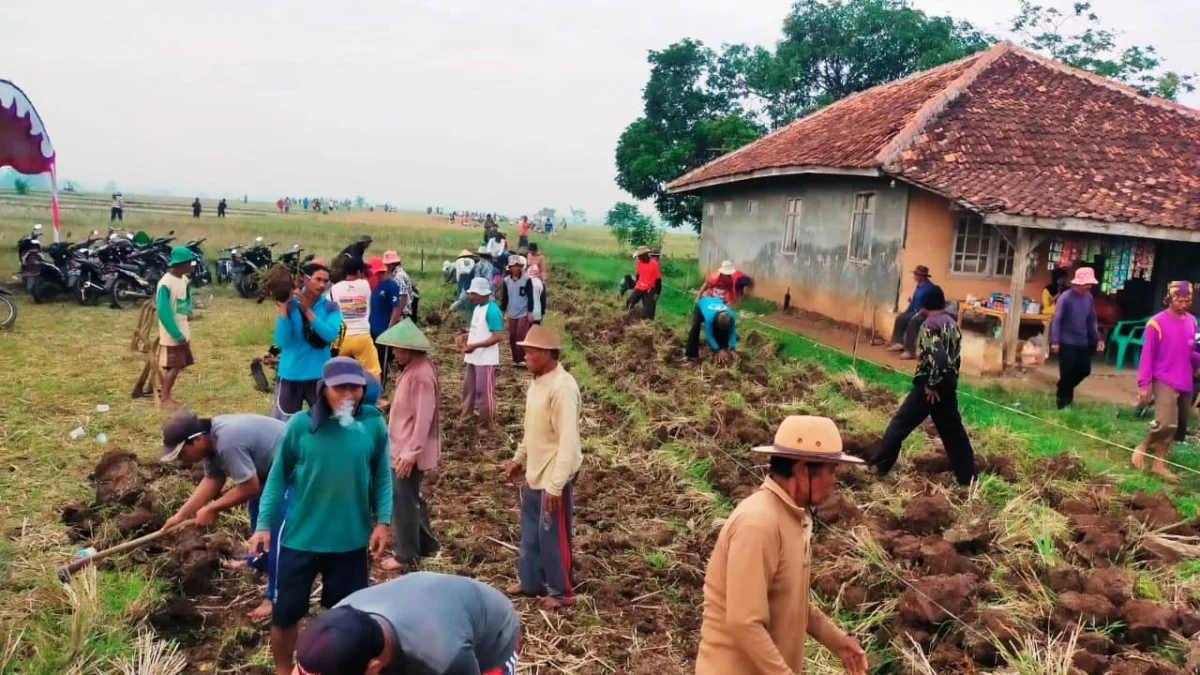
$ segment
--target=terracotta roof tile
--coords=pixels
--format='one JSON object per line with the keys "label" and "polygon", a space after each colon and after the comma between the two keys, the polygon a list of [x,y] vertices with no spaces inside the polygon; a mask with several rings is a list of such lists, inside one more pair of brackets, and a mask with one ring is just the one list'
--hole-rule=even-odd
{"label": "terracotta roof tile", "polygon": [[853,95],[792,123],[738,150],[723,156],[673,181],[671,187],[681,187],[710,179],[778,167],[813,166],[844,168],[871,168],[877,166],[876,156],[912,118],[920,107],[965,71],[978,56],[974,56]]}
{"label": "terracotta roof tile", "polygon": [[748,177],[757,170],[803,166],[880,169],[980,210],[1050,218],[1070,217],[1200,230],[1200,112],[1166,101],[1141,96],[1128,87],[1065,66],[1005,43],[983,53],[846,99],[676,180],[670,187],[681,190],[712,179]]}

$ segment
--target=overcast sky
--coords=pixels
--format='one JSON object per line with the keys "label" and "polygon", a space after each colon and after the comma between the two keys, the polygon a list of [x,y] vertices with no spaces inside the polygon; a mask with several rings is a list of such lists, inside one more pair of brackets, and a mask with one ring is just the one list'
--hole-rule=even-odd
{"label": "overcast sky", "polygon": [[[377,202],[494,210],[514,215],[544,206],[586,208],[594,219],[625,195],[614,186],[613,149],[621,130],[641,112],[640,94],[647,75],[646,52],[690,35],[714,46],[729,42],[774,44],[791,0],[503,0],[409,0],[337,3],[304,1],[100,2],[93,0],[1,0],[0,11],[0,76],[24,88],[45,121],[59,156],[59,176],[99,187],[111,178],[125,191],[166,189],[178,194],[366,196]],[[1200,71],[1200,3],[1190,0],[1158,0],[1153,3],[1099,0],[1094,3],[1107,25],[1121,27],[1125,41],[1156,44],[1176,70]],[[1001,36],[1018,0],[916,0],[915,5],[932,13],[950,12]],[[1195,94],[1184,101],[1200,107]]]}

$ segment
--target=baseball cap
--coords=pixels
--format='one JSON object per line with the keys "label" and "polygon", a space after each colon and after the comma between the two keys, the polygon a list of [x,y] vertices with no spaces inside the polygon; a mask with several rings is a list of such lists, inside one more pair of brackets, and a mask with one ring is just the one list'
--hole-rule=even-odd
{"label": "baseball cap", "polygon": [[163,445],[160,462],[170,462],[175,461],[186,442],[204,433],[204,428],[199,419],[195,414],[185,410],[181,410],[173,414],[162,425]]}
{"label": "baseball cap", "polygon": [[384,642],[381,626],[367,613],[347,605],[342,605],[330,609],[317,616],[299,636],[296,653],[298,666],[305,672],[323,675],[363,675],[370,661],[382,653]]}
{"label": "baseball cap", "polygon": [[349,357],[335,357],[326,362],[323,368],[322,377],[325,386],[332,387],[349,384],[365,387],[367,382],[365,372],[361,364]]}

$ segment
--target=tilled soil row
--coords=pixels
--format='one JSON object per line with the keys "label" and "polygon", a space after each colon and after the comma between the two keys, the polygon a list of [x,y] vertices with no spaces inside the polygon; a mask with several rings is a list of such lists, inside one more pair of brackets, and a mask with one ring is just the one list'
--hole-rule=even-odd
{"label": "tilled soil row", "polygon": [[[871,646],[878,672],[910,672],[927,657],[934,672],[983,673],[1004,665],[1013,654],[1027,659],[1031,644],[1062,651],[1064,642],[1050,639],[1082,628],[1071,660],[1080,673],[1200,673],[1200,591],[1170,575],[1170,567],[1196,549],[1198,521],[1188,522],[1165,496],[1121,494],[1106,482],[1087,477],[1079,458],[1069,454],[1035,461],[1000,455],[979,456],[980,483],[969,489],[955,486],[944,454],[908,456],[894,474],[881,480],[863,469],[841,470],[842,493],[818,507],[813,584],[823,603]],[[819,368],[778,362],[774,341],[754,332],[746,332],[735,367],[684,367],[682,334],[620,311],[616,302],[585,292],[561,278],[555,287],[556,306],[566,308],[566,325],[589,364],[614,388],[651,411],[648,449],[657,444],[676,444],[707,464],[706,478],[719,493],[735,501],[761,482],[763,469],[746,454],[749,447],[770,443],[773,428],[788,414],[825,414],[811,390],[830,380]],[[899,403],[890,391],[834,378],[832,384],[844,396],[889,416]],[[841,424],[849,452],[857,453],[876,438],[842,419]]]}

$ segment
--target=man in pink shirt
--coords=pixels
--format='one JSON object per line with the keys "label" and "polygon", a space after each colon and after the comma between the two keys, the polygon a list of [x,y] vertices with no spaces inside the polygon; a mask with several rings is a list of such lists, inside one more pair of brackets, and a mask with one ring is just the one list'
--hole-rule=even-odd
{"label": "man in pink shirt", "polygon": [[1167,469],[1165,462],[1170,444],[1180,426],[1186,427],[1193,394],[1193,375],[1200,367],[1200,354],[1195,351],[1197,320],[1189,311],[1192,304],[1192,285],[1186,281],[1175,281],[1168,284],[1167,308],[1150,319],[1145,329],[1144,340],[1138,371],[1139,400],[1144,404],[1154,403],[1154,417],[1147,436],[1134,452],[1133,465],[1139,469],[1144,469],[1146,450],[1152,448],[1156,456],[1151,472],[1167,480],[1176,481],[1178,477]]}
{"label": "man in pink shirt", "polygon": [[440,453],[440,432],[438,406],[438,374],[427,354],[432,345],[410,318],[391,327],[377,338],[377,343],[391,348],[396,362],[403,370],[397,380],[389,417],[388,430],[393,478],[393,511],[392,520],[395,544],[395,556],[380,563],[388,571],[417,571],[421,558],[438,552],[440,545],[431,527],[427,504],[421,493],[422,475],[437,466]]}

